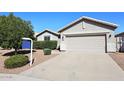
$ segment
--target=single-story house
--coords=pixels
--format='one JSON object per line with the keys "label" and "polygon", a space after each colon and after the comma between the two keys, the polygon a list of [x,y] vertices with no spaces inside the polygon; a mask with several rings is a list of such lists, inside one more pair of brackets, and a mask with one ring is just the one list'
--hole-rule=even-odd
{"label": "single-story house", "polygon": [[116,24],[100,20],[88,17],[83,16],[83,17],[80,18],[64,27],[59,30],[58,33],[60,33],[61,38],[60,39],[60,50],[63,51],[74,51],[91,52],[105,52],[103,53],[110,52],[116,52],[116,40],[114,36],[114,32],[115,30],[118,26]]}
{"label": "single-story house", "polygon": [[117,24],[111,23],[109,22],[96,19],[84,16],[72,22],[66,26],[58,30],[58,33],[52,31],[47,29],[40,33],[36,35],[37,41],[50,40],[57,40],[58,42],[58,46],[60,46],[60,50],[63,51],[74,51],[91,52],[100,52],[104,53],[111,52],[116,52],[116,39],[114,35],[114,33],[115,29],[119,26]]}
{"label": "single-story house", "polygon": [[58,33],[55,32],[48,29],[47,29],[43,31],[42,32],[37,34],[36,37],[37,41],[43,41],[47,40],[47,41],[51,40],[55,41],[53,40],[57,41],[57,45],[56,49],[58,49],[60,44],[60,40],[59,37],[60,37]]}
{"label": "single-story house", "polygon": [[51,40],[55,40],[58,41],[59,39],[59,34],[50,30],[47,29],[45,30],[40,33],[36,35],[37,41]]}
{"label": "single-story house", "polygon": [[124,32],[120,33],[115,35],[116,39],[116,50],[119,52],[124,52]]}

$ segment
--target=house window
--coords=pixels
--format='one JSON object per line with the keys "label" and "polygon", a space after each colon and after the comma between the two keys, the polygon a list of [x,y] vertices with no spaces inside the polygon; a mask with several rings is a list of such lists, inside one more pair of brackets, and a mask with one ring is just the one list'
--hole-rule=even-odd
{"label": "house window", "polygon": [[50,40],[50,36],[44,36],[44,40],[49,41]]}

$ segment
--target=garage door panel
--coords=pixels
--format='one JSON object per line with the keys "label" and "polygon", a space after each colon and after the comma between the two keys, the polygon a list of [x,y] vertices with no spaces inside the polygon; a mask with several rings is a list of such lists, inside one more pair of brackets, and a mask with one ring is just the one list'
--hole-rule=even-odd
{"label": "garage door panel", "polygon": [[105,36],[89,36],[85,37],[87,36],[83,37],[84,36],[80,37],[82,36],[78,37],[80,36],[75,37],[77,36],[74,37],[70,36],[72,37],[67,36],[69,37],[66,37],[66,45],[67,51],[84,51],[89,52],[87,51],[92,52],[105,52]]}

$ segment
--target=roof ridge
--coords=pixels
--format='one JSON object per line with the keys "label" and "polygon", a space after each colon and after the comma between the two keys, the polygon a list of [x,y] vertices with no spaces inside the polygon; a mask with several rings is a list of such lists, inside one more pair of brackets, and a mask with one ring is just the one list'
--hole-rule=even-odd
{"label": "roof ridge", "polygon": [[53,31],[52,31],[49,29],[44,29],[44,30],[36,35],[36,37],[45,32],[46,31],[47,31],[54,34],[59,35],[58,31],[57,33]]}
{"label": "roof ridge", "polygon": [[76,20],[75,20],[63,27],[58,30],[58,32],[60,32],[65,29],[77,22],[82,20],[85,19],[93,21],[98,22],[102,24],[103,24],[115,27],[116,29],[118,26],[118,25],[113,23],[101,20],[90,17],[86,16],[82,16],[80,17]]}

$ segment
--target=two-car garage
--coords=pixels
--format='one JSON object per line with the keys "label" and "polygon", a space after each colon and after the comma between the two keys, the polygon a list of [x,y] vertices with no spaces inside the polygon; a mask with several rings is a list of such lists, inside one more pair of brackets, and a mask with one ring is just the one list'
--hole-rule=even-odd
{"label": "two-car garage", "polygon": [[106,39],[106,35],[104,34],[102,35],[66,35],[65,42],[66,47],[66,51],[75,51],[90,52],[100,52],[104,53],[107,52],[107,48],[106,45],[107,47]]}
{"label": "two-car garage", "polygon": [[58,31],[60,34],[60,50],[63,51],[81,51],[81,53],[86,52],[98,52],[102,53],[111,52],[115,52],[116,50],[115,40],[114,33],[115,29],[119,26],[118,25],[108,22],[92,18],[88,17],[84,17],[84,16],[72,22],[66,26],[62,28]]}

